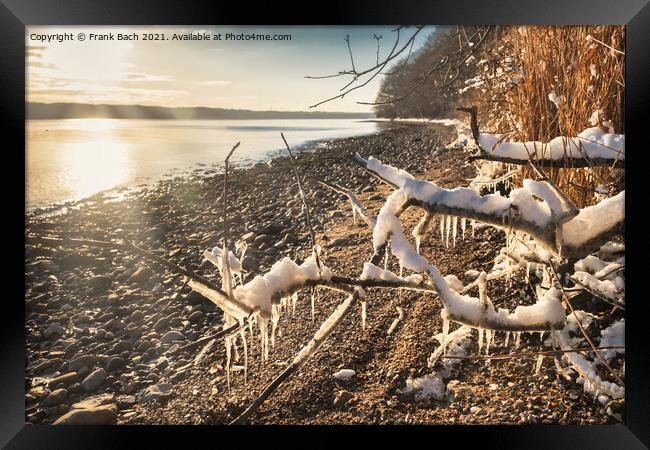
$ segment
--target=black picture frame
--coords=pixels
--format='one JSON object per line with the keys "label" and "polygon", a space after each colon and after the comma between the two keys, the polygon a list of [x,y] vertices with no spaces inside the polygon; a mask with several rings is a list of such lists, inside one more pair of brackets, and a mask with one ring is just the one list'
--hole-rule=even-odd
{"label": "black picture frame", "polygon": [[[645,336],[644,285],[641,272],[643,241],[643,178],[648,166],[644,160],[646,137],[650,72],[647,61],[650,53],[650,6],[647,0],[627,0],[614,3],[609,0],[514,0],[487,2],[478,0],[414,1],[328,1],[321,4],[283,5],[272,2],[256,5],[246,2],[191,2],[176,0],[0,0],[0,54],[1,126],[8,144],[4,151],[5,163],[5,223],[11,227],[4,240],[11,242],[9,255],[5,253],[7,287],[4,291],[4,319],[0,328],[0,444],[12,448],[123,448],[135,443],[134,434],[150,434],[160,443],[147,446],[177,447],[181,444],[200,445],[203,439],[219,445],[236,445],[248,442],[251,436],[279,443],[293,442],[306,448],[343,444],[355,433],[366,432],[373,440],[414,445],[415,439],[452,438],[454,442],[505,448],[646,448],[650,443],[648,340]],[[626,366],[626,425],[572,426],[538,425],[513,426],[351,427],[282,428],[296,437],[275,438],[278,427],[249,428],[199,427],[59,427],[26,425],[24,398],[24,310],[22,302],[25,286],[18,262],[24,249],[18,233],[24,233],[24,161],[25,124],[25,25],[200,25],[205,23],[224,24],[391,24],[395,23],[458,24],[538,24],[561,25],[594,24],[621,24],[626,26],[626,139],[631,150],[626,156],[626,183],[632,187],[626,196],[626,254],[633,262],[626,272],[626,293],[631,299],[626,316],[627,349]],[[302,440],[304,431],[320,433],[318,441]],[[217,443],[217,437],[230,436],[233,444]],[[395,435],[396,431],[404,432],[409,439]]]}

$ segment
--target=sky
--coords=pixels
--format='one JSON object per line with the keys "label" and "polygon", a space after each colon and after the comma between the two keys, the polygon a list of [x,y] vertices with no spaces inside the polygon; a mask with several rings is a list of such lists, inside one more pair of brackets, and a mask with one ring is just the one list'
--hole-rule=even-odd
{"label": "sky", "polygon": [[[349,34],[356,70],[376,64],[377,45],[373,35],[380,36],[379,60],[389,53],[396,40],[395,26],[261,27],[85,27],[64,27],[28,27],[26,32],[27,60],[27,101],[48,103],[63,102],[102,104],[131,104],[176,107],[198,106],[237,109],[299,111],[309,110],[309,106],[337,94],[351,78],[341,77],[313,80],[304,77],[328,75],[352,68],[345,37]],[[317,111],[370,112],[372,107],[355,103],[374,100],[379,88],[381,75],[364,87],[346,96],[312,109]],[[291,35],[291,40],[245,41],[226,40],[226,33]],[[172,35],[190,33],[206,33],[212,37],[221,33],[222,40],[185,41],[171,40]],[[131,34],[136,32],[140,40],[92,40],[91,34]],[[414,51],[422,45],[435,27],[427,26],[419,33],[414,44]],[[168,41],[143,41],[143,33],[164,34]],[[416,29],[401,29],[398,49],[406,42]],[[43,40],[55,34],[72,33],[73,40]],[[77,38],[81,32],[86,38],[83,42]]]}

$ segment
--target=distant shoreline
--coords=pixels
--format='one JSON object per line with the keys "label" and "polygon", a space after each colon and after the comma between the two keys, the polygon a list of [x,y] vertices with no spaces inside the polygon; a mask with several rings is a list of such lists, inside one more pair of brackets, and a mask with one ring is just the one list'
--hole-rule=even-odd
{"label": "distant shoreline", "polygon": [[252,120],[275,119],[374,119],[375,115],[371,113],[355,113],[308,111],[264,111],[200,107],[166,107],[135,105],[102,105],[71,103],[33,103],[27,102],[26,107],[28,120],[54,120],[91,118],[108,119],[125,119],[190,120]]}

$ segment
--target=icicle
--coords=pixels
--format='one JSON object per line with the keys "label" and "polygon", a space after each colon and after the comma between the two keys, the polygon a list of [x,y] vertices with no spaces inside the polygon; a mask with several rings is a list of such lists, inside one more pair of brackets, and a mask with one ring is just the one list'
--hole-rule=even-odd
{"label": "icicle", "polygon": [[507,330],[505,333],[505,340],[504,347],[508,347],[509,340],[510,334],[509,330],[508,332]]}
{"label": "icicle", "polygon": [[478,353],[480,354],[483,344],[483,337],[484,331],[483,329],[479,327],[478,330]]}
{"label": "icicle", "polygon": [[262,362],[265,362],[268,358],[269,351],[268,350],[268,331],[267,329],[268,319],[263,319],[261,318],[259,322],[260,336],[261,348]]}
{"label": "icicle", "polygon": [[472,237],[475,237],[476,221],[472,220],[471,222],[472,226]]}
{"label": "icicle", "polygon": [[247,382],[248,359],[247,339],[246,341],[244,323],[243,325],[243,320],[240,320],[240,334],[243,347],[244,357],[244,383],[246,386]]}
{"label": "icicle", "polygon": [[275,337],[277,326],[279,320],[280,314],[279,308],[277,305],[273,305],[272,308],[271,319],[272,323],[271,332],[271,347],[274,348],[275,342]]}
{"label": "icicle", "polygon": [[361,304],[361,312],[362,330],[365,330],[366,324],[366,309],[367,303],[366,301],[362,301]]}
{"label": "icicle", "polygon": [[544,332],[543,330],[539,332],[540,336],[540,342],[543,343]]}
{"label": "icicle", "polygon": [[448,248],[449,246],[449,237],[451,225],[451,216],[447,215],[449,216],[446,216],[445,225],[445,247]]}
{"label": "icicle", "polygon": [[535,373],[538,374],[541,368],[544,357],[545,356],[540,354],[537,359],[535,370]]}
{"label": "icicle", "polygon": [[515,332],[515,346],[517,349],[520,345],[521,332]]}
{"label": "icicle", "polygon": [[297,292],[295,292],[292,296],[291,298],[292,302],[292,317],[295,313],[298,296]]}
{"label": "icicle", "polygon": [[440,222],[439,227],[440,225],[440,231],[441,243],[444,243],[444,231],[445,217],[441,215],[439,217]]}
{"label": "icicle", "polygon": [[462,238],[464,241],[465,236],[466,226],[466,218],[461,218],[460,224],[461,224]]}
{"label": "icicle", "polygon": [[419,255],[420,253],[420,249],[421,237],[419,234],[415,236],[416,251]]}
{"label": "icicle", "polygon": [[493,337],[493,331],[489,329],[487,329],[485,330],[486,336],[486,355],[489,355],[489,351],[491,342]]}
{"label": "icicle", "polygon": [[528,285],[529,283],[529,276],[530,268],[531,264],[529,260],[527,263],[526,269],[525,280]]}
{"label": "icicle", "polygon": [[312,322],[314,321],[315,317],[315,288],[313,288],[311,294],[311,316]]}
{"label": "icicle", "polygon": [[455,248],[457,236],[457,221],[458,219],[455,215],[452,219],[453,237],[453,245]]}
{"label": "icicle", "polygon": [[442,336],[442,349],[443,355],[446,355],[446,342],[449,330],[450,325],[450,321],[447,319],[443,319]]}
{"label": "icicle", "polygon": [[240,358],[236,342],[236,335],[232,337],[232,346],[234,353],[234,358],[235,362],[239,362]]}
{"label": "icicle", "polygon": [[231,386],[230,381],[230,374],[231,352],[231,341],[230,337],[226,337],[225,339],[226,353],[226,372],[227,384],[228,394],[230,395]]}

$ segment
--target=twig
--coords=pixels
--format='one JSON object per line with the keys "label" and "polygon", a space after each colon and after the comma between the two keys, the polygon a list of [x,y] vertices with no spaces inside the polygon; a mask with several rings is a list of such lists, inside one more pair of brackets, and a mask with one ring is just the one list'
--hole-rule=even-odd
{"label": "twig", "polygon": [[609,371],[610,373],[617,381],[621,386],[625,385],[624,381],[617,375],[604,357],[600,353],[591,339],[583,327],[571,303],[569,298],[565,292],[560,279],[555,269],[553,262],[550,260],[548,265],[553,272],[556,281],[560,288],[565,302],[571,311],[582,334],[589,344],[592,350],[598,358]]}
{"label": "twig", "polygon": [[[303,208],[305,212],[306,223],[310,233],[312,248],[316,248],[316,239],[314,230],[311,223],[309,209],[305,194],[302,185],[300,175],[298,171],[296,163],[290,148],[287,142],[283,133],[281,131],[281,136],[288,152],[293,171],[296,179],[300,194],[301,200],[303,204]],[[317,262],[320,267],[320,262],[319,264],[317,260]]]}
{"label": "twig", "polygon": [[223,204],[223,215],[222,219],[223,223],[223,249],[222,260],[223,269],[222,273],[223,281],[227,289],[228,295],[232,297],[232,282],[231,277],[228,241],[228,236],[229,232],[227,212],[228,200],[228,188],[229,160],[233,153],[239,146],[241,142],[237,142],[232,148],[225,158],[224,183]]}
{"label": "twig", "polygon": [[371,217],[357,198],[350,190],[334,183],[327,182],[314,176],[314,180],[326,187],[336,192],[347,196],[351,203],[353,208],[355,208],[360,214],[363,220],[373,229],[375,225],[375,220]]}
{"label": "twig", "polygon": [[240,327],[239,323],[235,323],[229,327],[223,329],[215,333],[200,338],[193,342],[178,348],[175,353],[192,350],[199,346],[203,343],[211,340],[220,338],[221,337],[237,331]]}

